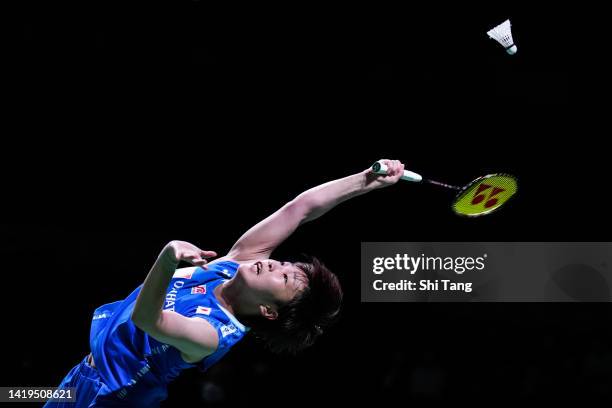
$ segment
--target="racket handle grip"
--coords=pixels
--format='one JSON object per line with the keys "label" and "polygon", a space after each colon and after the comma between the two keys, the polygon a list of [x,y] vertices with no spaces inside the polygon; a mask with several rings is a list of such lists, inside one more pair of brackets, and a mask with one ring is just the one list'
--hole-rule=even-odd
{"label": "racket handle grip", "polygon": [[[404,174],[401,177],[402,180],[414,182],[422,182],[422,176],[417,173],[408,170],[404,170]],[[372,171],[377,174],[386,174],[388,169],[386,165],[379,161],[372,165]]]}

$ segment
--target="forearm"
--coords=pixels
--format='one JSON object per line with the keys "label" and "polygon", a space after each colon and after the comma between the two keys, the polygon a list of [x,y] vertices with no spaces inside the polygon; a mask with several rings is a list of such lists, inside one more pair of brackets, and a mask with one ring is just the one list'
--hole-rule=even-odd
{"label": "forearm", "polygon": [[363,171],[346,177],[328,182],[310,189],[304,192],[294,199],[295,205],[304,207],[306,216],[302,222],[306,222],[315,219],[319,217],[339,204],[349,199],[366,193],[376,188],[377,185],[374,179],[370,177],[367,171]]}
{"label": "forearm", "polygon": [[404,172],[404,166],[400,161],[383,159],[383,163],[388,167],[386,175],[374,174],[371,168],[358,173],[317,186],[302,193],[268,217],[251,228],[241,236],[231,249],[228,256],[233,259],[251,260],[269,258],[271,253],[303,223],[316,219],[342,202],[370,191],[396,183]]}
{"label": "forearm", "polygon": [[166,290],[171,280],[178,263],[173,257],[172,250],[169,245],[166,245],[158,257],[147,276],[144,282],[137,299],[132,314],[132,320],[137,326],[143,330],[158,322],[161,315]]}

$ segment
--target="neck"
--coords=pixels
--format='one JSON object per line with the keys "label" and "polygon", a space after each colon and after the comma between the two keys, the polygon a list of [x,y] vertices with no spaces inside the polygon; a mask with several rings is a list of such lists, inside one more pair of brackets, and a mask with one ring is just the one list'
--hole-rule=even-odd
{"label": "neck", "polygon": [[242,289],[240,283],[235,279],[231,279],[217,286],[214,291],[219,304],[239,319],[242,315],[243,318],[257,313],[253,310],[257,310],[256,304],[254,308],[249,306],[249,297]]}

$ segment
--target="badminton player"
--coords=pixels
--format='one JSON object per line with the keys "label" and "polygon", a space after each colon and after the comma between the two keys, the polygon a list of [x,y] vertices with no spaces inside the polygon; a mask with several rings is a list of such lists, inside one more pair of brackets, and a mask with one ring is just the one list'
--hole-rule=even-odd
{"label": "badminton player", "polygon": [[[167,396],[167,385],[185,369],[195,367],[205,370],[218,361],[249,332],[258,337],[274,352],[297,352],[311,345],[336,318],[340,309],[342,293],[337,277],[316,259],[295,263],[278,261],[270,258],[273,251],[303,223],[314,220],[344,201],[367,192],[396,183],[403,173],[404,165],[398,160],[383,160],[389,169],[386,175],[374,174],[370,168],[358,173],[317,186],[302,193],[242,235],[225,256],[212,260],[217,254],[183,241],[172,241],[163,248],[143,283],[125,299],[104,305],[94,311],[90,333],[90,354],[71,370],[61,383],[60,388],[75,387],[76,402],[47,401],[46,407],[157,407]],[[181,262],[190,263],[191,267],[177,268]]]}

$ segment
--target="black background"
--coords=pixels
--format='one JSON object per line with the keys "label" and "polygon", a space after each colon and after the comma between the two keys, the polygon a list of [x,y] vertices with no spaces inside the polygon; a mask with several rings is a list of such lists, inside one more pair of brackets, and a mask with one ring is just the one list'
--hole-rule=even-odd
{"label": "black background", "polygon": [[[322,218],[304,226],[276,252],[277,259],[303,252],[318,256],[338,274],[346,292],[343,319],[316,346],[295,358],[272,356],[247,338],[207,375],[188,371],[172,385],[166,406],[250,406],[352,401],[356,398],[374,403],[426,401],[568,400],[610,396],[612,358],[609,304],[365,304],[359,302],[359,250],[361,241],[609,241],[610,216],[606,204],[605,148],[584,109],[584,81],[577,80],[579,66],[589,60],[573,35],[581,30],[574,6],[505,4],[334,5],[322,4],[214,7],[203,0],[124,4],[91,1],[83,3],[26,4],[14,13],[7,48],[7,140],[19,146],[3,148],[3,214],[1,242],[5,320],[3,342],[7,385],[55,385],[87,353],[90,315],[98,305],[125,297],[142,280],[166,241],[179,238],[222,253],[249,227],[309,187],[365,169],[378,158],[396,158],[423,175],[462,185],[483,174],[506,171],[519,177],[520,191],[512,203],[492,216],[471,220],[454,216],[449,207],[453,193],[425,185],[401,184],[348,201]],[[510,17],[518,53],[512,57],[486,35],[486,30]],[[202,384],[220,387],[224,396],[217,402],[202,402]]]}

